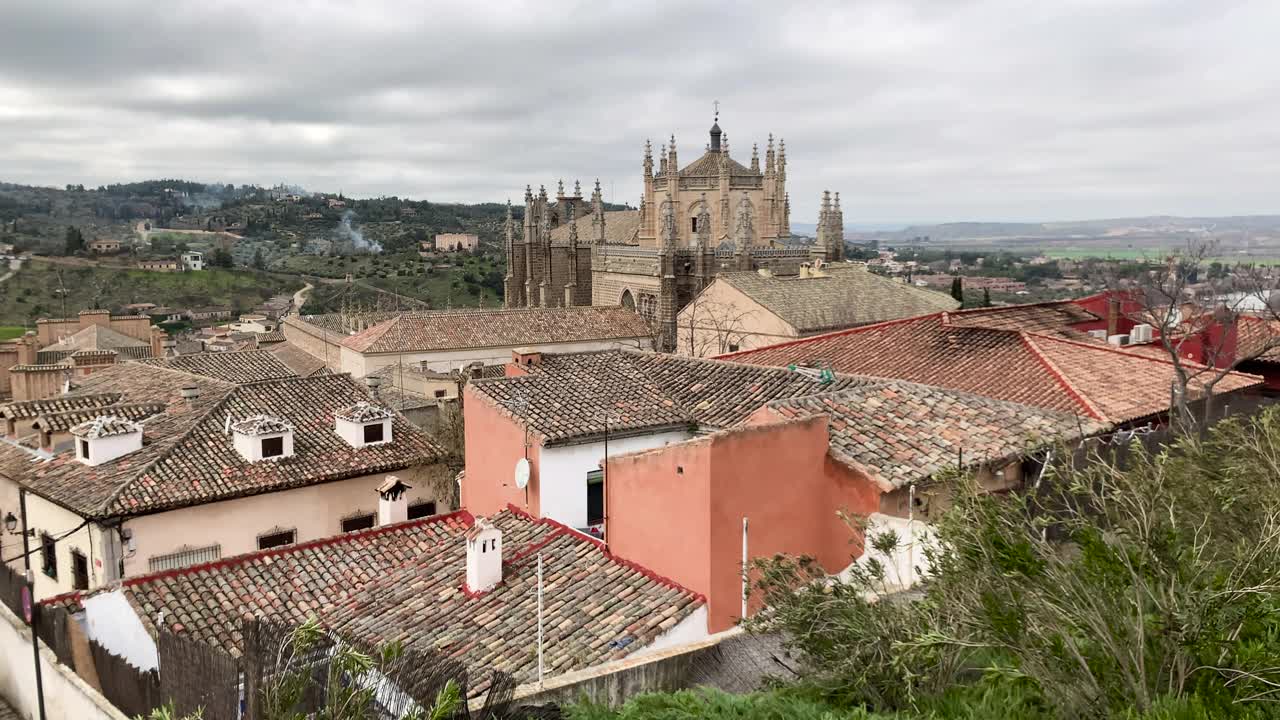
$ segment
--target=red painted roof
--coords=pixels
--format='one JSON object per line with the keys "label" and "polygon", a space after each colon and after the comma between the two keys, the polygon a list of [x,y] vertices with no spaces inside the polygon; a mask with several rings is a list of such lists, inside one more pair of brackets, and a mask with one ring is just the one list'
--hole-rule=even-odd
{"label": "red painted roof", "polygon": [[[878,376],[967,391],[981,395],[1086,416],[1114,424],[1162,413],[1169,408],[1170,385],[1175,379],[1173,364],[1158,358],[1128,353],[1084,337],[1074,340],[1059,334],[1035,333],[1008,328],[1008,314],[987,314],[998,327],[983,327],[983,313],[962,313],[963,323],[956,323],[952,314],[941,313],[847,330],[723,356],[741,362],[778,366],[797,365],[829,367],[836,372]],[[1260,378],[1235,372],[1216,385],[1215,392],[1221,394],[1259,385]],[[1031,313],[1042,318],[1042,309]]]}

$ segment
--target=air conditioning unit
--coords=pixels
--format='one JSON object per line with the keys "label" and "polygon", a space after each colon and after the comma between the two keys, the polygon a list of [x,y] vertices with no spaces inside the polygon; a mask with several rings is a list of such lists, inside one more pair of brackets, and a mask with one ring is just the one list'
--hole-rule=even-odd
{"label": "air conditioning unit", "polygon": [[1147,343],[1152,341],[1154,336],[1154,328],[1149,324],[1138,324],[1131,329],[1130,336],[1131,343]]}
{"label": "air conditioning unit", "polygon": [[1092,337],[1099,340],[1106,340],[1107,336],[1107,331],[1104,329],[1097,329],[1095,330],[1091,330],[1087,333]]}
{"label": "air conditioning unit", "polygon": [[1111,345],[1116,346],[1124,346],[1130,344],[1130,336],[1127,334],[1115,334],[1117,335],[1112,335],[1107,338],[1107,342]]}

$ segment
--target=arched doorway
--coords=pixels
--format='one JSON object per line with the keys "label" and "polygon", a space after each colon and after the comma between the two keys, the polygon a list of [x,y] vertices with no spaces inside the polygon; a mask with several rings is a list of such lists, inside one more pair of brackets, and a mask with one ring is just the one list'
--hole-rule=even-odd
{"label": "arched doorway", "polygon": [[631,310],[635,310],[635,301],[629,289],[623,291],[620,304],[621,306]]}

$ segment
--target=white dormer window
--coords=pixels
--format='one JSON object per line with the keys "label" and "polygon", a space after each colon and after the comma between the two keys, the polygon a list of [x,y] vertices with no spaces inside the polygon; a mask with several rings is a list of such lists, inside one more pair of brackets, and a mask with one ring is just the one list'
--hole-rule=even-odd
{"label": "white dormer window", "polygon": [[257,462],[265,460],[276,460],[289,457],[294,454],[294,427],[286,420],[268,415],[256,415],[231,424],[230,428],[234,435],[234,445],[237,452],[249,462]]}
{"label": "white dormer window", "polygon": [[364,401],[335,412],[335,432],[353,447],[358,448],[390,442],[392,438],[392,425],[393,413],[386,408]]}
{"label": "white dormer window", "polygon": [[142,448],[143,440],[143,429],[141,425],[118,416],[102,416],[73,427],[70,432],[75,439],[75,448],[76,458],[85,465],[96,466],[106,463]]}

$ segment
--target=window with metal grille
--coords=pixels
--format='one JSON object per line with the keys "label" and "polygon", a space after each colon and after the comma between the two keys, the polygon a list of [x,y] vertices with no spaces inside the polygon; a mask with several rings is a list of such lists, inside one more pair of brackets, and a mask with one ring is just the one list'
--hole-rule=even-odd
{"label": "window with metal grille", "polygon": [[47,576],[56,580],[57,573],[56,542],[53,537],[46,533],[41,534],[41,548],[42,572]]}
{"label": "window with metal grille", "polygon": [[195,548],[185,547],[173,553],[153,556],[148,559],[149,571],[156,572],[174,569],[218,560],[221,556],[221,550],[220,545],[215,545]]}
{"label": "window with metal grille", "polygon": [[87,590],[89,586],[88,562],[86,556],[78,550],[71,550],[71,556],[73,579],[73,589],[78,590]]}
{"label": "window with metal grille", "polygon": [[358,515],[343,519],[341,522],[341,531],[345,533],[372,528],[374,525],[375,514],[369,513],[370,514]]}
{"label": "window with metal grille", "polygon": [[407,514],[407,519],[417,519],[431,516],[436,514],[436,503],[433,501],[421,502],[412,504],[408,507]]}
{"label": "window with metal grille", "polygon": [[265,534],[258,537],[258,548],[262,550],[284,546],[295,543],[296,533],[294,529],[278,531]]}
{"label": "window with metal grille", "polygon": [[378,423],[368,424],[364,425],[364,443],[370,443],[381,442],[384,438],[384,430],[383,423],[379,422]]}
{"label": "window with metal grille", "polygon": [[277,457],[284,454],[284,439],[281,435],[281,437],[262,438],[262,455],[264,458]]}

